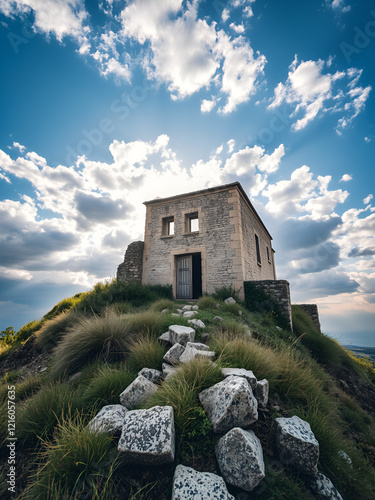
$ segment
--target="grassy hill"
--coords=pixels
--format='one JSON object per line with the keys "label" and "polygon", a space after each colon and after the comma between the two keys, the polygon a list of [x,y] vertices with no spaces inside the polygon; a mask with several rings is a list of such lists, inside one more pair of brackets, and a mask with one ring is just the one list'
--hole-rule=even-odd
{"label": "grassy hill", "polygon": [[[297,415],[309,422],[320,445],[319,470],[329,477],[344,499],[371,499],[375,490],[375,407],[374,364],[366,359],[359,360],[333,340],[315,329],[310,319],[297,307],[293,308],[294,333],[281,328],[274,314],[262,315],[241,304],[224,304],[223,299],[233,294],[233,290],[218,290],[216,297],[206,296],[198,300],[199,312],[195,318],[204,321],[206,328],[196,330],[196,342],[204,334],[209,333],[208,345],[216,354],[215,365],[198,359],[183,366],[176,375],[163,382],[157,392],[142,406],[171,405],[174,409],[177,442],[175,463],[157,468],[124,464],[117,450],[115,437],[87,432],[87,424],[104,405],[119,403],[119,394],[132,382],[143,367],[160,369],[167,349],[157,339],[172,324],[188,325],[187,319],[171,315],[183,304],[172,300],[171,287],[154,287],[114,282],[96,285],[92,291],[63,300],[40,320],[29,323],[16,332],[8,328],[0,344],[0,414],[2,498],[45,499],[170,499],[174,469],[180,463],[202,471],[219,473],[213,447],[220,437],[212,432],[211,424],[199,403],[198,393],[223,379],[220,367],[234,367],[252,370],[258,379],[266,378],[270,384],[270,399],[267,408],[259,411],[259,420],[251,427],[262,442],[267,476],[248,497],[235,488],[229,487],[229,491],[238,498],[281,499],[303,499],[316,498],[308,486],[308,478],[279,461],[274,436],[274,418]],[[10,495],[7,489],[9,466],[9,400],[13,393],[15,400],[16,470],[16,495]],[[352,462],[351,466],[341,452],[347,454]],[[218,315],[224,320],[219,323],[213,319]]]}

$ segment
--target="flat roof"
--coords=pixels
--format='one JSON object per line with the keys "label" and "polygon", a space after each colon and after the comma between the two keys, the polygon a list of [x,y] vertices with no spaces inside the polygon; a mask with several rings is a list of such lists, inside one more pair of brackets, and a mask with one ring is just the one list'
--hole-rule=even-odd
{"label": "flat roof", "polygon": [[240,183],[237,181],[232,183],[205,189],[177,195],[169,197],[163,198],[157,198],[153,200],[143,202],[143,204],[147,206],[149,205],[161,203],[170,202],[188,197],[208,194],[233,188],[237,188],[244,199],[255,216],[270,238],[273,239],[261,219],[246,193]]}

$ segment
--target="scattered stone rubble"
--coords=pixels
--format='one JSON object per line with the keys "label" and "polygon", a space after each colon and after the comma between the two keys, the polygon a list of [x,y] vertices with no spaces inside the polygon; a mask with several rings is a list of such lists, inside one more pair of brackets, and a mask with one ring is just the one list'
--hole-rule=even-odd
{"label": "scattered stone rubble", "polygon": [[[262,447],[260,441],[253,431],[248,429],[258,418],[258,407],[263,411],[268,405],[269,382],[265,379],[258,381],[253,372],[242,368],[222,368],[223,380],[199,394],[199,399],[211,423],[215,433],[224,433],[214,449],[222,477],[208,472],[200,472],[182,465],[176,465],[173,483],[172,500],[204,499],[231,500],[235,498],[228,492],[225,482],[246,491],[252,491],[265,476],[265,470]],[[195,328],[172,324],[168,331],[158,338],[164,346],[171,346],[163,358],[162,372],[144,367],[135,379],[119,396],[121,404],[104,406],[88,425],[89,431],[101,433],[107,432],[119,436],[118,447],[125,462],[136,464],[157,465],[173,462],[175,455],[175,436],[173,410],[172,406],[158,406],[145,410],[135,409],[158,390],[158,384],[177,373],[180,365],[198,357],[213,360],[215,355],[206,344],[195,342]],[[289,418],[276,418],[276,438],[282,462],[312,476],[309,485],[316,494],[331,500],[342,500],[341,496],[329,479],[317,471],[319,456],[319,444],[307,422],[296,416]],[[197,314],[198,306],[186,305],[177,311],[179,316],[189,313]],[[197,328],[206,328],[201,320],[193,319],[188,323]],[[344,452],[340,452],[345,460],[352,461]],[[234,298],[228,298],[225,303],[235,303]],[[222,318],[215,316],[214,321],[222,321]],[[208,334],[203,334],[202,339],[208,340]]]}
{"label": "scattered stone rubble", "polygon": [[199,500],[203,500],[207,499],[214,500],[234,500],[234,497],[228,492],[224,479],[215,474],[207,472],[199,472],[189,467],[178,465],[175,470],[173,482],[172,500],[190,500],[194,499]]}

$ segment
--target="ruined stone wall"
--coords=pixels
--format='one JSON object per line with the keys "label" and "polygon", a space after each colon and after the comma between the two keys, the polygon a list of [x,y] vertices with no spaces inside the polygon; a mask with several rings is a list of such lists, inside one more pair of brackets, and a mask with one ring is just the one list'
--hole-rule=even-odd
{"label": "ruined stone wall", "polygon": [[141,281],[142,277],[143,260],[144,242],[142,241],[137,241],[130,244],[127,248],[124,259],[124,262],[119,265],[117,271],[117,280],[126,282],[133,281]]}
{"label": "ruined stone wall", "polygon": [[319,317],[318,308],[316,304],[297,304],[300,309],[301,309],[311,318],[314,325],[316,329],[320,332],[321,330]]}
{"label": "ruined stone wall", "polygon": [[[243,280],[241,264],[234,261],[236,250],[232,244],[234,234],[236,230],[231,212],[237,199],[237,189],[233,188],[206,194],[195,194],[182,198],[164,202],[148,204],[146,212],[145,243],[143,270],[143,283],[154,284],[172,284],[175,293],[176,279],[175,258],[179,255],[200,252],[202,257],[202,292],[213,293],[218,287],[242,284]],[[186,226],[186,215],[191,213],[198,213],[199,223],[199,231],[195,233],[188,233]],[[163,235],[163,218],[174,217],[174,236]]]}
{"label": "ruined stone wall", "polygon": [[[283,316],[292,331],[292,314],[290,294],[290,289],[289,282],[285,280],[261,280],[259,281],[251,281],[251,285],[252,284],[264,290],[264,292],[274,299],[277,305],[280,312]],[[271,304],[267,304],[266,300],[264,304],[259,304],[259,311],[265,313],[270,312],[271,308]]]}
{"label": "ruined stone wall", "polygon": [[[273,255],[271,239],[249,207],[245,200],[240,195],[241,220],[242,224],[243,256],[244,264],[244,281],[261,280],[272,280],[276,279],[274,269]],[[258,265],[255,238],[256,234],[259,239],[259,245],[261,260],[261,264]],[[268,256],[267,253],[267,246],[268,248]]]}

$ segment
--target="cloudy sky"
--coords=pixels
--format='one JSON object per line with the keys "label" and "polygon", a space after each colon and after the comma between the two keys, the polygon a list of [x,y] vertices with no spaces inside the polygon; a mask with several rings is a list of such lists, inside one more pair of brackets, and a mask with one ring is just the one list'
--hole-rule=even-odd
{"label": "cloudy sky", "polygon": [[114,275],[129,242],[144,237],[144,201],[240,180],[273,236],[278,278],[290,280],[293,302],[318,302],[324,331],[345,343],[374,346],[375,302],[375,205],[374,201],[375,115],[375,6],[370,2],[347,0],[266,0],[104,0],[100,2],[77,0],[0,0],[0,53],[2,73],[0,81],[0,242],[0,329],[19,326],[42,315],[58,301]]}

